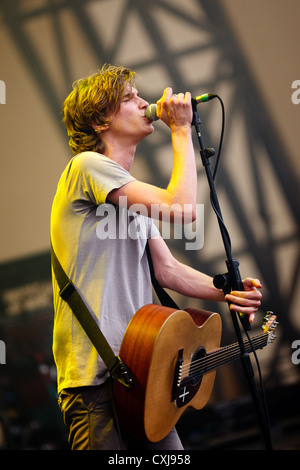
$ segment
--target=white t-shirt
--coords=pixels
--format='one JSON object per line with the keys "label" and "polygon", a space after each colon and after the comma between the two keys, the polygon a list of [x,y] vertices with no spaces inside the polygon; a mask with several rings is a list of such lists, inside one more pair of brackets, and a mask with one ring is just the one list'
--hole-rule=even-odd
{"label": "white t-shirt", "polygon": [[[51,239],[55,253],[67,275],[71,279],[88,308],[93,315],[114,352],[118,356],[122,340],[127,326],[134,313],[145,304],[152,302],[152,287],[146,251],[146,240],[159,233],[152,220],[147,217],[120,208],[106,201],[107,193],[135,179],[127,171],[114,161],[100,154],[93,152],[84,152],[74,157],[69,163],[61,176],[53,203],[51,217]],[[53,337],[53,350],[57,371],[58,392],[65,388],[101,384],[107,377],[107,369],[66,302],[60,298],[56,280],[53,275],[54,324]]]}

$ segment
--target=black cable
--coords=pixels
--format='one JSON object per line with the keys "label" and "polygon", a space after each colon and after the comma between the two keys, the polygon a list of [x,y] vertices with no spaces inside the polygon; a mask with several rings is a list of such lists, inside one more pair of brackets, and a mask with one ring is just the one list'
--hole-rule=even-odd
{"label": "black cable", "polygon": [[262,403],[264,412],[264,418],[265,418],[268,429],[270,429],[270,422],[266,397],[261,370],[258,358],[256,352],[255,348],[249,335],[247,331],[245,331],[245,333],[249,342],[251,346],[252,351],[254,355],[255,360],[259,376],[259,381],[261,392]]}
{"label": "black cable", "polygon": [[217,171],[221,153],[222,149],[224,135],[225,129],[225,109],[223,101],[219,95],[215,95],[215,96],[219,101],[221,105],[222,115],[222,122],[220,138],[218,152],[214,170],[213,173],[213,180],[215,179]]}
{"label": "black cable", "polygon": [[[250,337],[246,329],[244,327],[244,331],[246,335],[252,350],[256,363],[259,376],[259,381],[261,392],[262,398],[262,402],[264,417],[268,431],[270,428],[270,423],[268,409],[266,401],[266,397],[263,382],[261,370],[258,358],[254,346]],[[220,160],[223,143],[225,128],[225,109],[224,104],[222,100],[219,95],[214,95],[219,101],[221,105],[222,115],[222,122],[220,138],[218,152],[216,161],[212,177],[214,181],[215,180]],[[216,207],[211,196],[211,204],[213,209],[216,214],[219,221],[222,225],[224,231],[228,241],[229,246],[231,247],[231,243],[229,234],[222,217]]]}
{"label": "black cable", "polygon": [[120,427],[119,421],[115,404],[114,389],[114,380],[111,376],[110,378],[110,382],[111,398],[113,413],[113,417],[114,423],[118,437],[119,442],[120,450],[126,450],[124,449],[123,448],[123,444],[122,435]]}
{"label": "black cable", "polygon": [[[219,95],[214,95],[219,101],[221,106],[222,116],[222,121],[220,137],[218,151],[215,165],[214,170],[212,176],[213,180],[215,180],[221,155],[224,137],[225,129],[225,109],[223,101]],[[231,249],[231,242],[229,234],[222,217],[215,205],[213,200],[211,196],[210,195],[211,204],[214,211],[217,217],[219,222],[222,226],[228,242],[228,245]]]}

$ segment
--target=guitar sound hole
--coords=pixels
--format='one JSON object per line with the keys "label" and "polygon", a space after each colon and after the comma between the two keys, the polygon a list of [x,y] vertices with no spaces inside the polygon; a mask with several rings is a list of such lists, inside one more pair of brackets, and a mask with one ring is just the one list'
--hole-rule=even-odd
{"label": "guitar sound hole", "polygon": [[190,375],[190,381],[192,385],[197,385],[202,380],[203,372],[197,361],[202,358],[206,356],[206,352],[205,348],[201,346],[197,349],[193,355],[192,360],[189,377]]}

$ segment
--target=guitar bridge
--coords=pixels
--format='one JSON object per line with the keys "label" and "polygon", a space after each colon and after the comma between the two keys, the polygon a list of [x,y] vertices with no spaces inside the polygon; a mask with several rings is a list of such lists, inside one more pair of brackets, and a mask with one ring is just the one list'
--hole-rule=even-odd
{"label": "guitar bridge", "polygon": [[196,363],[206,355],[206,351],[204,347],[199,347],[194,354],[190,366],[189,375],[183,378],[182,379],[183,361],[183,349],[179,349],[177,360],[175,365],[175,369],[172,390],[172,401],[176,401],[176,405],[179,409],[184,406],[194,397],[198,390],[202,381],[203,373],[203,369],[196,367],[192,365]]}
{"label": "guitar bridge", "polygon": [[173,401],[177,399],[179,388],[180,390],[180,385],[182,377],[183,356],[183,349],[179,349],[177,359],[176,361],[174,375],[172,389],[172,396],[171,401]]}

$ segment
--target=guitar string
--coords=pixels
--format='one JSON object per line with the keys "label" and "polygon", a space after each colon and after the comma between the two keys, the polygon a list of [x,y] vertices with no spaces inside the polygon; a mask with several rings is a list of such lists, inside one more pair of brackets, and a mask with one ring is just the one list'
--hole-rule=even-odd
{"label": "guitar string", "polygon": [[[192,374],[202,369],[202,373],[204,374],[218,367],[236,359],[239,355],[240,349],[238,345],[229,349],[215,351],[200,359],[196,360],[184,365],[181,372],[182,373],[186,372],[186,369],[189,369],[188,373]],[[265,341],[255,341],[254,345],[256,349],[265,345]],[[251,348],[248,348],[248,351],[251,351]],[[247,351],[247,345],[246,348]]]}
{"label": "guitar string", "polygon": [[[211,366],[218,362],[227,361],[235,358],[237,353],[240,349],[238,343],[234,343],[234,344],[224,348],[208,353],[208,355],[201,358],[183,366],[182,370],[189,368],[191,372],[196,369],[197,370],[202,367],[206,370],[207,366]],[[252,342],[254,346],[258,348],[264,345],[265,341],[263,337],[261,337],[253,340]],[[251,347],[248,341],[245,345],[246,349],[251,350]]]}
{"label": "guitar string", "polygon": [[[200,360],[198,364],[191,367],[188,371],[188,376],[193,376],[204,375],[207,373],[217,369],[217,368],[230,363],[238,359],[239,355],[238,353],[234,353],[229,355],[224,355],[221,359],[217,357],[213,360],[207,357]],[[181,376],[185,375],[185,371],[183,369],[181,372]]]}
{"label": "guitar string", "polygon": [[[196,368],[197,371],[202,369],[203,365],[204,365],[204,368],[203,373],[206,373],[217,368],[217,367],[230,362],[237,359],[240,355],[240,350],[239,346],[237,347],[232,349],[231,353],[226,355],[222,353],[222,360],[220,365],[219,363],[219,359],[217,356],[214,358],[208,358],[208,360],[207,361],[203,361],[204,364],[199,364]],[[255,344],[254,343],[255,349],[257,349],[265,345],[266,344],[263,340],[263,342]],[[245,348],[247,352],[251,352],[251,346]],[[192,371],[192,373],[194,368],[192,367],[191,367]]]}
{"label": "guitar string", "polygon": [[233,354],[227,355],[223,355],[222,360],[221,360],[217,357],[215,361],[212,361],[210,357],[207,361],[203,361],[195,367],[191,367],[189,373],[192,375],[201,371],[202,375],[215,369],[221,366],[234,361],[234,360],[238,359],[239,355],[236,351],[233,351]]}
{"label": "guitar string", "polygon": [[[191,373],[203,369],[203,374],[213,369],[215,364],[220,362],[220,365],[236,358],[236,353],[240,351],[240,347],[238,343],[234,343],[234,344],[221,348],[215,351],[209,353],[205,356],[196,360],[190,362],[182,366],[181,374],[187,371],[187,370]],[[252,343],[254,347],[258,349],[263,346],[266,342],[266,337],[269,334],[265,333],[252,339]],[[249,341],[246,341],[244,344],[247,352],[247,347],[250,352],[252,348]]]}

